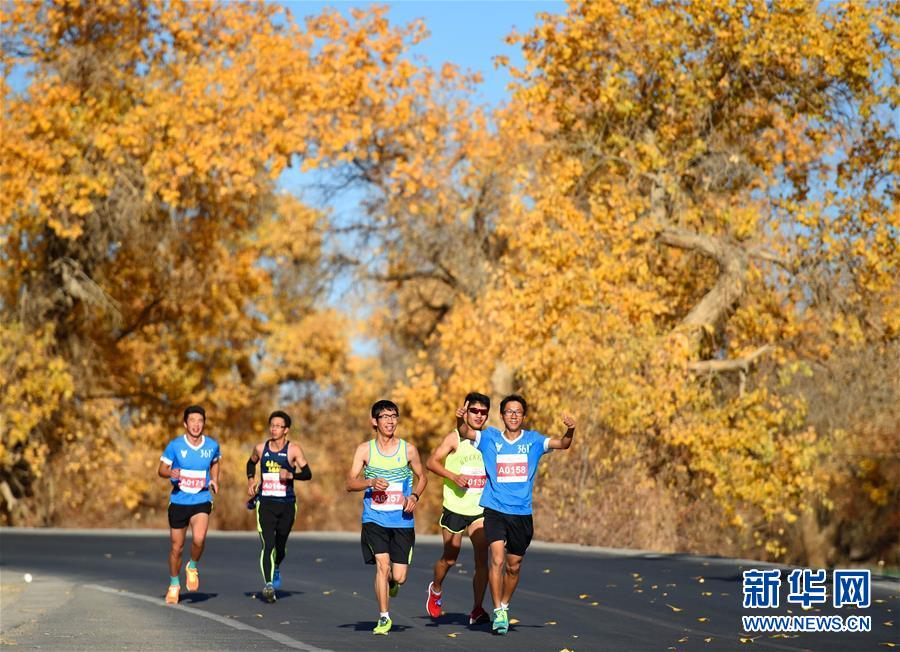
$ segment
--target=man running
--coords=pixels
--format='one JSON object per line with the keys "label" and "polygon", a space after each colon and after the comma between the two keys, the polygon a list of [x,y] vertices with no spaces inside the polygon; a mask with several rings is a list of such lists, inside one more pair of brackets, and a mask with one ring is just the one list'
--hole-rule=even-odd
{"label": "man running", "polygon": [[187,590],[195,591],[199,590],[199,573],[197,564],[203,553],[212,505],[212,493],[218,493],[219,463],[221,458],[219,445],[214,439],[204,436],[205,422],[205,411],[200,405],[191,405],[184,410],[183,417],[185,434],[171,441],[163,452],[158,470],[158,476],[171,480],[172,486],[168,511],[171,545],[169,557],[170,582],[165,599],[167,604],[178,604],[180,589],[179,572],[188,523],[191,527],[192,541],[190,558],[185,567]]}
{"label": "man running", "polygon": [[[292,418],[286,413],[279,410],[270,414],[268,422],[270,439],[255,446],[246,465],[248,481],[248,494],[252,497],[259,495],[255,505],[258,531],[262,542],[260,565],[264,579],[263,598],[270,603],[275,602],[277,589],[281,589],[280,565],[286,555],[286,543],[295,519],[297,508],[294,480],[307,481],[313,476],[300,446],[287,440]],[[261,484],[256,481],[256,464],[262,461]]]}
{"label": "man running", "polygon": [[[389,597],[396,597],[400,585],[406,582],[408,566],[411,562],[415,540],[413,512],[427,484],[427,480],[416,447],[395,436],[399,418],[399,410],[396,404],[387,400],[379,400],[371,408],[371,424],[376,437],[357,446],[346,482],[346,491],[364,491],[361,540],[363,557],[366,564],[376,564],[375,593],[381,614],[372,633],[387,635],[392,625],[389,612]],[[411,489],[413,474],[416,479],[415,491]],[[358,477],[364,471],[362,479]]]}
{"label": "man running", "polygon": [[572,416],[564,415],[562,419],[567,429],[562,438],[549,438],[538,432],[522,429],[528,405],[520,395],[509,395],[500,404],[501,416],[505,426],[504,433],[492,426],[480,432],[471,429],[465,420],[468,404],[457,410],[457,427],[461,437],[475,442],[475,447],[483,454],[487,481],[480,503],[484,508],[484,526],[490,554],[489,579],[494,606],[492,630],[499,634],[507,634],[509,626],[508,610],[510,601],[518,583],[522,559],[533,537],[532,498],[535,475],[540,458],[551,449],[568,449],[571,445],[576,423]]}
{"label": "man running", "polygon": [[[482,605],[487,583],[487,542],[483,527],[484,511],[479,502],[486,482],[485,469],[481,452],[475,448],[469,440],[461,439],[458,431],[454,430],[445,437],[426,462],[426,468],[443,478],[443,511],[439,522],[444,546],[441,558],[435,562],[433,580],[429,585],[426,609],[429,615],[434,618],[441,617],[443,600],[442,583],[449,570],[456,562],[460,551],[463,531],[467,532],[474,548],[475,570],[473,581],[474,603],[469,618],[469,624],[488,622],[489,618]],[[490,398],[483,394],[472,392],[465,397],[467,408],[464,417],[471,431],[480,431],[487,420],[490,408]]]}

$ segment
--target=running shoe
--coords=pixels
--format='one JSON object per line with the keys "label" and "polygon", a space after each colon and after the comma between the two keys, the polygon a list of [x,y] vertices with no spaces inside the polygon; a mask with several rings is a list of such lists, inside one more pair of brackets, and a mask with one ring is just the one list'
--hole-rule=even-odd
{"label": "running shoe", "polygon": [[442,614],[442,594],[433,592],[433,582],[430,582],[428,588],[428,596],[426,602],[426,612],[433,618],[439,618]]}
{"label": "running shoe", "polygon": [[509,624],[508,614],[507,610],[500,608],[494,610],[492,629],[495,633],[504,635],[508,632]]}
{"label": "running shoe", "polygon": [[488,614],[480,604],[470,613],[469,618],[469,625],[482,624],[490,622],[490,618]]}
{"label": "running shoe", "polygon": [[191,568],[188,562],[185,567],[186,577],[186,588],[190,591],[197,591],[199,588],[199,570],[195,567]]}
{"label": "running shoe", "polygon": [[272,584],[275,589],[281,589],[282,582],[281,581],[281,576],[279,568],[275,568],[274,571]]}
{"label": "running shoe", "polygon": [[399,591],[399,587],[400,587],[399,583],[393,580],[389,580],[389,596],[393,598],[397,596]]}
{"label": "running shoe", "polygon": [[376,626],[374,627],[373,632],[375,634],[387,635],[391,628],[392,622],[389,618],[382,616],[379,620]]}
{"label": "running shoe", "polygon": [[276,597],[275,588],[271,582],[265,585],[262,592],[263,598],[269,603],[273,603],[276,601]]}
{"label": "running shoe", "polygon": [[166,604],[178,604],[179,600],[180,589],[180,585],[173,584],[168,587],[165,600]]}

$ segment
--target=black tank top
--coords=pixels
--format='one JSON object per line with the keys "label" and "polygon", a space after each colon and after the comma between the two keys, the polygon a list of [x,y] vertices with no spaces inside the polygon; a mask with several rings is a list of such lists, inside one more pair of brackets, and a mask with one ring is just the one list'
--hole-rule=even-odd
{"label": "black tank top", "polygon": [[294,473],[293,467],[289,464],[288,459],[289,441],[284,446],[280,451],[272,451],[269,447],[269,440],[264,444],[264,449],[261,459],[262,482],[260,492],[260,500],[289,503],[295,502],[296,498],[294,490],[294,483],[293,479],[283,482],[279,478],[279,472],[282,468]]}

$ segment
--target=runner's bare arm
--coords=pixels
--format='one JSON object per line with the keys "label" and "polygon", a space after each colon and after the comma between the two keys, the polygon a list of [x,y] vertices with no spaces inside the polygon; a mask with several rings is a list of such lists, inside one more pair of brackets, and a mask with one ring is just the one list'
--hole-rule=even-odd
{"label": "runner's bare arm", "polygon": [[389,483],[384,478],[377,478],[367,479],[358,477],[367,461],[369,446],[368,442],[364,442],[357,447],[350,470],[345,481],[345,487],[348,492],[359,491],[363,491],[371,487],[381,490],[388,489]]}
{"label": "runner's bare arm", "polygon": [[180,477],[180,469],[176,468],[173,469],[171,465],[161,460],[158,469],[158,475],[163,478],[178,480]]}
{"label": "runner's bare arm", "polygon": [[463,407],[457,409],[456,413],[457,425],[457,430],[462,438],[474,441],[476,436],[475,431],[471,430],[465,420],[465,415],[469,406],[468,400]]}
{"label": "runner's bare arm", "polygon": [[281,469],[280,476],[282,480],[295,480],[306,481],[311,480],[312,474],[307,461],[299,444],[290,443],[289,447],[288,460],[290,465],[297,471],[292,473],[286,469]]}
{"label": "runner's bare arm", "polygon": [[554,449],[567,449],[571,446],[576,425],[575,419],[569,415],[563,415],[563,422],[567,429],[566,433],[560,438],[551,438],[547,448]]}
{"label": "runner's bare arm", "polygon": [[460,475],[452,473],[444,466],[443,462],[449,454],[456,450],[458,440],[456,432],[451,432],[446,436],[430,455],[426,462],[426,468],[439,476],[450,479],[461,488],[467,488],[467,480]]}
{"label": "runner's bare arm", "polygon": [[406,497],[404,507],[404,511],[409,512],[413,512],[419,501],[419,498],[427,485],[427,476],[423,467],[416,447],[408,444],[407,453],[410,466],[417,480],[415,487],[411,495]]}

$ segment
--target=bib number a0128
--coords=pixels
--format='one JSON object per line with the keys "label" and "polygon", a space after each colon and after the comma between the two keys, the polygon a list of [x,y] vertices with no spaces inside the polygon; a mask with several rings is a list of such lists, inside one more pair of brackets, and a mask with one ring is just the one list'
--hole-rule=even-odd
{"label": "bib number a0128", "polygon": [[496,475],[498,483],[503,483],[526,482],[528,478],[528,456],[524,454],[498,454],[496,460]]}
{"label": "bib number a0128", "polygon": [[379,511],[392,511],[401,510],[403,506],[405,498],[403,491],[403,483],[392,482],[385,491],[372,489],[371,494],[371,509]]}
{"label": "bib number a0128", "polygon": [[206,487],[206,470],[200,470],[180,469],[179,489],[187,493],[194,494],[198,493]]}
{"label": "bib number a0128", "polygon": [[287,488],[286,484],[281,481],[279,472],[264,472],[262,475],[262,480],[261,495],[271,497],[285,497]]}

